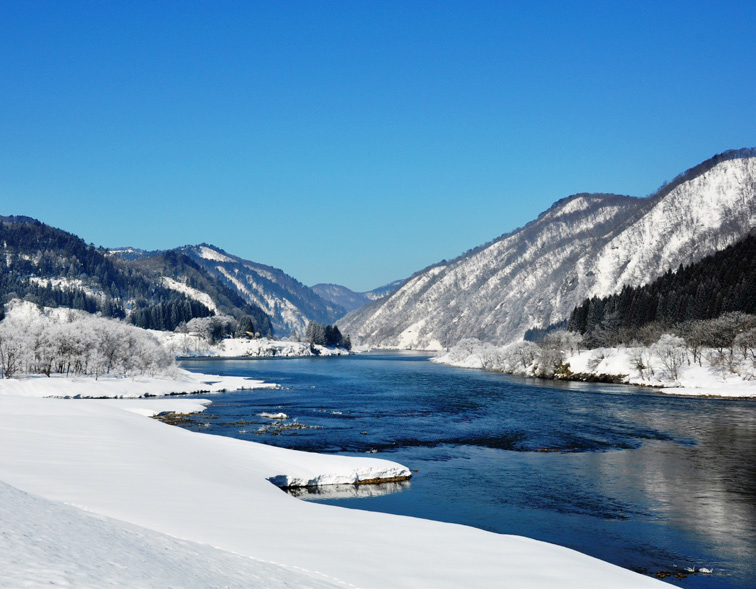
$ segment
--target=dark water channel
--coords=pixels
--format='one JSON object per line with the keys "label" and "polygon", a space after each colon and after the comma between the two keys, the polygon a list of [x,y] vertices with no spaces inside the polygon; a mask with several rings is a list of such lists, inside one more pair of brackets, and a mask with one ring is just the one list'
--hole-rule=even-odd
{"label": "dark water channel", "polygon": [[[422,354],[384,353],[338,358],[243,360],[189,360],[182,363],[187,369],[218,374],[251,376],[280,384],[282,389],[228,393],[212,397],[213,405],[187,428],[301,450],[375,456],[396,461],[418,471],[409,483],[361,489],[337,489],[334,495],[309,495],[305,498],[343,506],[461,523],[501,533],[522,535],[563,545],[631,569],[651,574],[679,573],[686,567],[706,567],[715,573],[665,578],[677,586],[715,588],[756,587],[756,402],[748,401],[671,397],[634,387],[541,381],[434,365]],[[285,412],[290,418],[279,423],[257,416],[262,412]]]}

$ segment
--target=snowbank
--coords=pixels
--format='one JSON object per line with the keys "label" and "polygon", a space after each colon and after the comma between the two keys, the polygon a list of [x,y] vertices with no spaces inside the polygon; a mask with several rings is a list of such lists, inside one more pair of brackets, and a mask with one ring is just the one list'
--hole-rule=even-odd
{"label": "snowbank", "polygon": [[94,377],[71,378],[60,375],[42,376],[31,376],[9,379],[0,379],[0,395],[9,395],[37,397],[120,398],[169,395],[176,394],[213,393],[244,389],[267,388],[275,388],[276,385],[241,377],[221,376],[194,373],[180,369],[176,369],[173,377],[123,377],[101,376],[96,381]]}
{"label": "snowbank", "polygon": [[396,463],[372,458],[309,454],[225,437],[195,433],[140,416],[131,411],[159,400],[161,410],[181,399],[110,401],[21,397],[0,394],[0,484],[0,512],[4,526],[0,556],[4,580],[12,585],[61,583],[97,587],[110,583],[123,586],[340,587],[357,585],[363,587],[626,587],[663,586],[654,580],[564,548],[519,537],[495,534],[469,527],[303,502],[276,489],[268,479],[291,482],[345,482],[408,471]]}
{"label": "snowbank", "polygon": [[[673,378],[659,360],[648,354],[648,349],[631,347],[621,348],[601,348],[574,354],[565,359],[573,373],[582,373],[624,375],[624,381],[630,384],[658,387],[663,393],[682,395],[731,397],[756,397],[756,380],[747,380],[723,367],[712,365],[708,358],[709,354],[703,352],[701,366],[688,358],[677,368],[677,378]],[[642,374],[636,366],[637,359],[641,353],[645,353],[644,361],[648,365]]]}
{"label": "snowbank", "polygon": [[208,399],[187,398],[178,399],[170,397],[158,397],[156,398],[136,398],[98,399],[97,402],[101,404],[113,406],[130,411],[134,413],[148,417],[152,417],[167,413],[184,414],[201,413],[213,402]]}
{"label": "snowbank", "polygon": [[[658,388],[662,393],[682,395],[745,398],[756,398],[756,366],[737,374],[723,366],[714,364],[711,360],[714,354],[712,350],[701,351],[701,364],[696,363],[687,355],[676,369],[676,377],[672,376],[668,367],[647,348],[633,347],[620,347],[578,351],[564,356],[564,362],[573,374],[613,377],[617,382]],[[522,353],[527,344],[537,349],[535,345],[520,341],[503,347],[496,347],[489,344],[464,340],[465,344],[431,359],[434,362],[456,367],[492,370],[522,376],[533,376],[539,359],[535,356],[526,356]],[[644,368],[638,368],[640,360]]]}

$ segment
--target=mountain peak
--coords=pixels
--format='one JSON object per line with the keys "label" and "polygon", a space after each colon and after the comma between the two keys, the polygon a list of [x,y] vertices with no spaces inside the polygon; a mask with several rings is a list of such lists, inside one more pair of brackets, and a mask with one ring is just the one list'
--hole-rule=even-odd
{"label": "mountain peak", "polygon": [[756,223],[756,149],[726,151],[688,170],[648,198],[608,194],[579,193],[560,200],[533,221],[449,262],[432,266],[411,276],[389,299],[352,312],[339,323],[357,342],[379,347],[437,349],[470,337],[501,344],[521,338],[527,329],[542,327],[565,319],[586,297],[612,295],[625,285],[634,286],[647,282],[680,265],[692,263],[743,238]]}
{"label": "mountain peak", "polygon": [[206,243],[182,246],[176,250],[187,255],[195,262],[239,293],[246,301],[259,307],[270,316],[275,332],[284,335],[296,331],[302,334],[310,320],[329,324],[346,312],[342,307],[324,300],[314,291],[278,268],[247,260],[231,254],[216,246]]}

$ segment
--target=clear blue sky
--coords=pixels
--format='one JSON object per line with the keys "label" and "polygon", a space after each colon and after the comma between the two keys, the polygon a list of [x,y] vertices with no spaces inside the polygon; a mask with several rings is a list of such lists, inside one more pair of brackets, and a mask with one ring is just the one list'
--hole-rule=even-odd
{"label": "clear blue sky", "polygon": [[356,290],[367,290],[455,255],[526,223],[561,197],[584,190],[645,195],[687,168],[725,149],[756,145],[756,2],[389,2],[25,2],[0,0],[0,214],[26,214],[77,234],[96,245],[164,248],[209,241],[235,254],[279,267],[305,283],[338,282]]}

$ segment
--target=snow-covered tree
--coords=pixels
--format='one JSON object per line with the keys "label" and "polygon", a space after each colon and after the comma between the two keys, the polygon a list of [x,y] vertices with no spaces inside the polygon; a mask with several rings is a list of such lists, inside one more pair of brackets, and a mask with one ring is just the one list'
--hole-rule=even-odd
{"label": "snow-covered tree", "polygon": [[682,337],[669,334],[663,334],[660,338],[657,343],[652,346],[652,352],[659,358],[663,365],[667,370],[670,377],[676,381],[678,378],[678,370],[688,359],[685,341]]}
{"label": "snow-covered tree", "polygon": [[103,374],[120,375],[148,374],[153,375],[164,373],[176,365],[172,352],[161,344],[150,332],[126,324],[118,320],[108,319],[76,311],[43,313],[26,303],[21,303],[27,305],[22,313],[8,317],[0,323],[0,371],[5,378],[26,374],[43,374],[49,376],[54,373],[69,375],[98,377]]}

